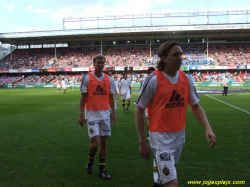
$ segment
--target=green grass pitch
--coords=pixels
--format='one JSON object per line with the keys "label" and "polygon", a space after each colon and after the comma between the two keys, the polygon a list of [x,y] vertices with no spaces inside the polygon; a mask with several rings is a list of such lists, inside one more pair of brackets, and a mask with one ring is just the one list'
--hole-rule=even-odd
{"label": "green grass pitch", "polygon": [[[72,91],[68,89],[66,94],[57,94],[56,88],[17,89],[0,89],[0,187],[141,187],[152,186],[153,182],[152,165],[152,155],[150,161],[146,161],[139,157],[139,144],[133,114],[135,106],[134,102],[139,93],[133,93],[130,109],[130,113],[123,113],[121,103],[118,103],[117,118],[117,123],[112,126],[112,135],[108,141],[107,169],[111,176],[112,180],[104,180],[98,174],[98,154],[95,159],[94,168],[92,175],[87,174],[85,168],[87,160],[89,141],[86,126],[82,127],[77,123],[78,119],[79,101],[80,96],[79,87]],[[209,95],[219,100],[203,95],[199,95],[201,99],[200,103],[204,109],[211,125],[217,137],[217,145],[211,149],[205,138],[205,132],[192,113],[188,106],[186,130],[186,140],[180,160],[177,166],[179,184],[183,187],[194,186],[200,186],[188,184],[188,181],[246,181],[241,186],[250,186],[250,104],[250,93],[229,94],[226,98],[221,95]],[[224,103],[240,108],[234,108]],[[235,187],[238,185],[226,185]]]}

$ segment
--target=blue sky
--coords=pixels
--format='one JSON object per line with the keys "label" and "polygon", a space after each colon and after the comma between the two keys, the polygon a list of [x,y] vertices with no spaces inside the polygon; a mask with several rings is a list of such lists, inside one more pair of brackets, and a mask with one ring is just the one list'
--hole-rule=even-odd
{"label": "blue sky", "polygon": [[[203,11],[207,9],[212,10],[218,10],[239,9],[248,8],[250,11],[250,0],[125,0],[78,0],[0,0],[0,33],[35,31],[56,30],[63,30],[63,18],[72,17],[104,16],[111,15],[145,14],[148,13],[160,13],[178,11]],[[84,28],[97,27],[97,22],[89,22],[82,24],[73,24],[69,23],[65,24],[66,29],[79,29],[81,25]],[[246,16],[234,16],[229,18],[229,22],[239,23],[237,22],[246,23]],[[172,19],[165,23],[168,24],[187,24],[187,20],[181,20],[173,17]],[[211,18],[211,22],[215,23],[224,22],[226,18]],[[206,18],[204,17],[197,20],[193,19],[189,22],[198,24],[201,22],[206,22]],[[110,22],[101,22],[99,26],[114,25],[114,21]],[[143,20],[147,26],[150,20]],[[127,20],[128,24],[132,25],[131,20]],[[122,21],[116,25],[118,26],[122,26]],[[248,20],[250,23],[250,15]]]}

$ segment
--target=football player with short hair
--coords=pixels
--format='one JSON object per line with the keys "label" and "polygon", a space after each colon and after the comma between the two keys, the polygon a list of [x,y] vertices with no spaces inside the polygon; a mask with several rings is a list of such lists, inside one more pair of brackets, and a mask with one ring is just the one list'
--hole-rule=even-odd
{"label": "football player with short hair", "polygon": [[119,89],[120,85],[119,87],[120,83],[116,76],[115,75],[114,79],[116,91],[116,101],[119,102]]}
{"label": "football player with short hair", "polygon": [[61,85],[60,78],[57,78],[56,84],[57,86],[57,93],[60,93],[60,89]]}
{"label": "football player with short hair", "polygon": [[[93,59],[93,63],[95,70],[83,76],[81,84],[81,92],[78,123],[82,126],[84,125],[85,119],[87,119],[87,125],[88,133],[90,141],[89,152],[89,159],[86,167],[87,173],[91,174],[93,170],[94,157],[98,149],[100,143],[99,154],[99,175],[106,179],[111,179],[111,176],[107,172],[105,168],[106,164],[107,144],[108,137],[111,136],[111,119],[113,124],[116,122],[116,112],[115,108],[114,99],[115,88],[113,78],[110,77],[102,72],[105,64],[106,58],[102,55],[96,55]],[[86,115],[83,114],[85,108]],[[110,107],[112,111],[110,116]]]}
{"label": "football player with short hair", "polygon": [[[120,82],[120,90],[122,101],[122,105],[124,113],[127,112],[129,112],[129,108],[131,99],[131,79],[126,76],[128,76],[127,73],[125,73],[123,74],[123,78]],[[125,101],[127,98],[127,107],[125,111]]]}
{"label": "football player with short hair", "polygon": [[62,78],[61,85],[62,83],[63,94],[66,94],[66,86],[67,84],[65,78]]}

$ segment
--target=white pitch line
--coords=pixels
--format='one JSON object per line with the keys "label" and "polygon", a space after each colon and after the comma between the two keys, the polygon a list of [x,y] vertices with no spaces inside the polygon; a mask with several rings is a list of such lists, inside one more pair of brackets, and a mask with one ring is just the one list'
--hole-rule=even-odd
{"label": "white pitch line", "polygon": [[203,94],[211,98],[223,103],[237,109],[242,111],[248,114],[250,114],[250,112],[244,110],[232,105],[220,100],[206,94]]}

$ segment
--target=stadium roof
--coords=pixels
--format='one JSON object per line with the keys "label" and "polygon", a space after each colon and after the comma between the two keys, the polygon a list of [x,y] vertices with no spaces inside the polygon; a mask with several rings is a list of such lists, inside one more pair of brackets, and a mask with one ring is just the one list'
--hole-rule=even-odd
{"label": "stadium roof", "polygon": [[160,39],[193,38],[208,38],[217,37],[221,38],[234,37],[250,37],[250,23],[244,24],[231,24],[203,25],[199,25],[159,26],[132,27],[102,28],[90,29],[68,30],[44,31],[25,32],[19,33],[8,33],[0,34],[0,40],[3,44],[22,45],[28,44],[55,43],[61,43],[75,41],[85,41],[89,40],[93,41],[100,40],[111,40],[134,39]]}

